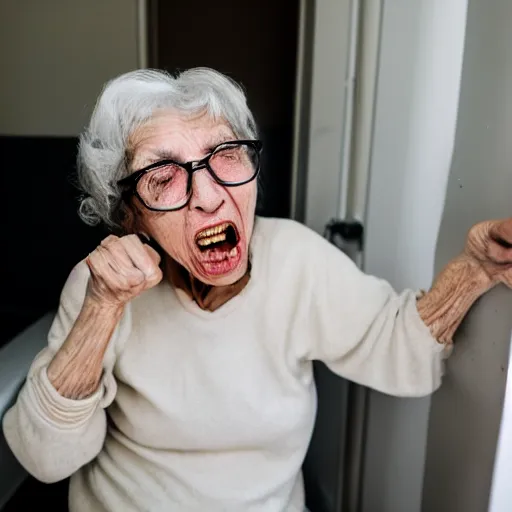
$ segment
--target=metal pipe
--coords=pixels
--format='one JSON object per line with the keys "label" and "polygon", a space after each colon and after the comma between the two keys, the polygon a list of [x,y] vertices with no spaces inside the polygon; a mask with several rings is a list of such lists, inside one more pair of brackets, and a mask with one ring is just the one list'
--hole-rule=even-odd
{"label": "metal pipe", "polygon": [[348,207],[349,181],[350,175],[353,123],[354,101],[354,96],[356,79],[359,26],[360,0],[352,0],[351,5],[350,37],[349,42],[349,52],[348,67],[345,87],[346,91],[345,110],[344,114],[343,145],[342,164],[340,182],[338,212],[338,218],[342,220],[346,220],[349,214]]}

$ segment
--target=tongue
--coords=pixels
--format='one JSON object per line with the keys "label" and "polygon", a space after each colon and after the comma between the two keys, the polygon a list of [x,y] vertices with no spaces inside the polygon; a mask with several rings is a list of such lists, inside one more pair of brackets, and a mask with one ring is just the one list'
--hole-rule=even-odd
{"label": "tongue", "polygon": [[207,251],[209,252],[222,253],[231,251],[232,245],[226,241],[223,242],[215,244],[212,246],[207,248]]}

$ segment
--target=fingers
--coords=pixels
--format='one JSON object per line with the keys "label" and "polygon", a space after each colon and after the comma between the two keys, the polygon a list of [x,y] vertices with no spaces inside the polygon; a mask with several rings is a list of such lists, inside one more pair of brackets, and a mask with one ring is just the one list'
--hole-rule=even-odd
{"label": "fingers", "polygon": [[159,253],[155,246],[156,242],[150,239],[146,234],[142,233],[137,233],[136,237],[137,236],[142,243],[144,247],[148,252],[150,256],[157,266],[160,264],[161,258]]}
{"label": "fingers", "polygon": [[488,252],[489,259],[495,263],[502,265],[512,264],[512,248],[507,249],[507,248],[496,242],[493,242],[489,245]]}
{"label": "fingers", "polygon": [[149,277],[149,285],[152,286],[160,282],[163,277],[163,273],[160,267],[161,258],[157,251],[145,244],[144,245],[144,249],[147,253],[149,257],[152,261],[155,269],[153,277]]}
{"label": "fingers", "polygon": [[151,248],[148,245],[141,242],[138,236],[134,235],[129,235],[121,238],[111,235],[102,241],[100,245],[110,252],[113,257],[112,262],[115,269],[122,273],[131,272],[133,267],[138,269],[148,278],[153,277],[160,262],[160,256]]}
{"label": "fingers", "polygon": [[147,252],[150,258],[151,258],[155,265],[160,265],[161,259],[161,257],[159,253],[153,248],[145,244],[144,243],[144,248]]}
{"label": "fingers", "polygon": [[491,230],[491,236],[494,240],[502,245],[507,248],[512,248],[512,218],[496,222],[493,226]]}
{"label": "fingers", "polygon": [[162,271],[158,266],[161,257],[152,249],[141,242],[137,236],[131,235],[120,238],[111,234],[102,241],[98,247],[87,257],[86,261],[91,273],[91,293],[96,297],[121,303],[126,303],[143,291],[154,286],[160,282],[163,277]]}
{"label": "fingers", "polygon": [[127,255],[125,254],[125,261],[120,260],[118,255],[113,257],[113,252],[122,253],[123,251],[116,250],[112,247],[108,251],[104,246],[100,245],[97,249],[90,254],[87,259],[87,263],[91,271],[91,276],[104,291],[108,290],[114,293],[121,291],[125,292],[133,288],[141,286],[144,282],[146,278],[142,271],[132,265]]}
{"label": "fingers", "polygon": [[500,264],[512,264],[512,218],[501,221],[498,221],[494,223],[490,231],[490,238],[491,240],[488,248],[489,258],[493,261]]}
{"label": "fingers", "polygon": [[105,253],[110,254],[109,263],[113,270],[123,275],[127,275],[131,273],[134,265],[121,239],[113,236],[109,236],[101,242],[100,246],[96,250],[101,253]]}
{"label": "fingers", "polygon": [[136,235],[129,235],[121,239],[124,248],[133,265],[140,269],[148,279],[152,279],[159,270],[158,266],[160,262],[160,255],[145,243],[144,245]]}

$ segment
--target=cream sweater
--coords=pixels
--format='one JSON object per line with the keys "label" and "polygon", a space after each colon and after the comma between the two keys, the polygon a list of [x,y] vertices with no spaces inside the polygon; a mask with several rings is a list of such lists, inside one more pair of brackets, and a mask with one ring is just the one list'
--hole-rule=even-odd
{"label": "cream sweater", "polygon": [[206,512],[302,512],[304,503],[301,467],[314,425],[316,405],[312,360],[322,360],[340,376],[392,395],[415,396],[429,394],[440,385],[444,352],[417,314],[415,293],[407,291],[398,296],[386,282],[364,274],[339,250],[307,228],[292,221],[257,218],[252,244],[252,274],[246,289],[213,313],[199,309],[184,293],[163,282],[131,302],[111,340],[104,361],[103,383],[92,397],[76,401],[60,396],[47,379],[46,368],[69,332],[83,302],[89,269],[82,263],[73,270],[62,293],[60,306],[50,332],[48,348],[37,356],[16,402],[2,421],[8,445],[28,472],[46,483],[70,477],[70,512]]}

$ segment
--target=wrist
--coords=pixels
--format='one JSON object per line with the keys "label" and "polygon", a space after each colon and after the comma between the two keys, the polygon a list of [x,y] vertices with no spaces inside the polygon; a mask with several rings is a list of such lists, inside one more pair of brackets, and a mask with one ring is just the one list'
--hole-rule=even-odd
{"label": "wrist", "polygon": [[487,292],[497,284],[496,280],[488,273],[485,267],[480,260],[469,254],[464,253],[450,263],[460,268],[464,268],[467,279],[470,285],[468,288],[475,297],[475,300]]}
{"label": "wrist", "polygon": [[124,310],[125,304],[118,302],[114,302],[110,301],[100,298],[88,295],[86,295],[82,310],[84,310],[93,314],[101,316],[116,318],[121,316]]}
{"label": "wrist", "polygon": [[454,334],[460,323],[473,304],[487,291],[495,285],[479,262],[466,254],[462,254],[450,262],[439,275],[428,293],[418,298],[418,310],[422,319],[430,329],[434,337],[441,343],[451,343]]}

